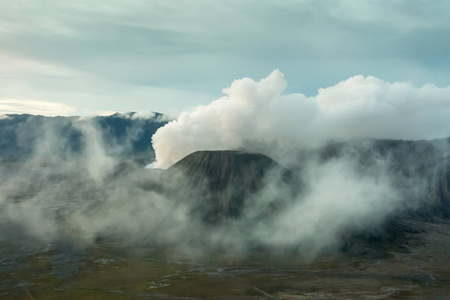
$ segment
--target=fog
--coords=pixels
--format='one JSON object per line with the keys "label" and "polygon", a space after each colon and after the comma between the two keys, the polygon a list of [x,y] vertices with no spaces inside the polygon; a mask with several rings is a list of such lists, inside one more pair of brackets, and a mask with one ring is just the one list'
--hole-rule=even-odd
{"label": "fog", "polygon": [[[227,96],[184,113],[177,119],[160,128],[152,138],[157,166],[166,168],[196,150],[236,149],[261,152],[275,159],[293,171],[301,188],[294,193],[282,187],[276,179],[279,175],[276,170],[266,173],[261,188],[247,198],[241,215],[215,224],[206,223],[195,213],[202,204],[202,191],[193,191],[186,178],[171,178],[163,169],[145,169],[143,164],[122,155],[131,142],[122,140],[111,144],[90,117],[65,119],[79,134],[80,143],[73,145],[60,123],[45,122],[38,133],[23,123],[15,129],[21,143],[26,143],[27,135],[33,135],[35,140],[29,156],[21,160],[4,161],[1,166],[0,222],[0,242],[38,242],[47,247],[62,243],[84,248],[99,243],[114,241],[125,247],[165,248],[168,254],[184,257],[202,257],[208,253],[227,256],[245,256],[255,251],[273,251],[311,257],[341,248],[343,235],[379,227],[391,216],[409,210],[418,210],[428,201],[426,186],[418,184],[427,175],[412,163],[407,173],[398,168],[396,158],[409,156],[408,148],[391,154],[375,149],[373,138],[420,139],[450,135],[447,128],[450,90],[429,85],[417,89],[406,83],[388,83],[372,77],[355,76],[332,87],[321,89],[316,97],[308,98],[300,94],[283,94],[286,84],[282,73],[277,70],[259,82],[247,78],[233,82],[224,92]],[[323,156],[323,148],[346,140],[338,154]],[[429,146],[439,152],[438,157],[447,157],[446,143],[437,142]],[[129,119],[147,119],[155,116],[139,115]],[[137,134],[130,129],[127,133],[131,140]],[[428,163],[434,169],[435,160]]]}

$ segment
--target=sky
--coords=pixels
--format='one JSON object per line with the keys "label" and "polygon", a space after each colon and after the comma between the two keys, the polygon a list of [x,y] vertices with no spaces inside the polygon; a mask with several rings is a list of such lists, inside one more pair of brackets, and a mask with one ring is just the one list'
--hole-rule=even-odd
{"label": "sky", "polygon": [[419,88],[427,83],[442,88],[450,86],[450,2],[437,0],[380,0],[374,1],[332,0],[255,0],[237,1],[177,0],[165,1],[143,0],[102,0],[94,1],[17,0],[4,2],[0,11],[0,113],[30,113],[48,115],[79,115],[134,111],[154,111],[176,116],[182,112],[210,102],[223,96],[222,89],[228,87],[234,80],[247,77],[260,80],[278,68],[284,75],[288,84],[285,93],[301,93],[308,97],[316,97],[319,89],[333,86],[356,75],[372,76],[391,83],[405,82]]}

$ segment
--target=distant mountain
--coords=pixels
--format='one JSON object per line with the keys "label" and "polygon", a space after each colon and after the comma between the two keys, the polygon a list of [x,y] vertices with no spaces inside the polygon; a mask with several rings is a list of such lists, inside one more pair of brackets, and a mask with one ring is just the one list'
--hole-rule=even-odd
{"label": "distant mountain", "polygon": [[153,113],[143,118],[135,113],[131,112],[124,114],[117,113],[109,116],[99,116],[86,118],[74,117],[48,117],[24,114],[20,115],[5,115],[0,118],[0,161],[22,161],[42,152],[51,152],[53,156],[64,158],[84,151],[88,139],[98,144],[109,156],[130,158],[155,156],[151,143],[151,138],[156,130],[167,123],[168,118],[158,113]]}

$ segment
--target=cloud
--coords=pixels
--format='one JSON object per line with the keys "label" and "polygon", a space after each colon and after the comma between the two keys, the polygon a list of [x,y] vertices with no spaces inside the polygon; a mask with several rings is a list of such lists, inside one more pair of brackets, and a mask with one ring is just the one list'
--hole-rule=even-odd
{"label": "cloud", "polygon": [[287,86],[284,76],[279,70],[275,70],[268,77],[257,82],[249,78],[235,80],[230,87],[223,90],[225,96],[205,106],[199,106],[189,111],[183,112],[178,119],[171,122],[157,131],[152,139],[158,166],[166,168],[188,154],[198,150],[241,149],[254,150],[262,144],[277,158],[279,151],[288,151],[296,147],[317,147],[331,141],[342,141],[365,138],[388,139],[433,139],[450,135],[450,122],[448,118],[450,111],[450,87],[440,88],[433,85],[425,85],[419,88],[405,82],[390,83],[374,77],[354,76],[331,87],[320,89],[315,97],[307,97],[302,94],[283,94]]}
{"label": "cloud", "polygon": [[230,0],[215,2],[202,0],[191,2],[175,0],[169,4],[158,1],[98,1],[94,6],[85,1],[74,3],[62,3],[48,0],[45,6],[29,1],[23,1],[22,5],[5,4],[0,13],[0,45],[3,53],[16,56],[22,63],[8,67],[0,76],[5,83],[0,90],[1,98],[16,99],[42,99],[74,105],[81,103],[91,110],[115,110],[126,111],[149,110],[167,112],[184,110],[215,98],[223,83],[244,76],[259,78],[278,67],[284,70],[287,76],[302,86],[290,86],[312,96],[319,87],[327,86],[355,74],[371,74],[390,81],[409,80],[419,85],[430,82],[443,86],[448,84],[450,78],[448,72],[449,26],[447,20],[448,3],[442,1],[420,2],[413,6],[407,1],[375,1],[356,3],[342,0],[331,3],[319,1],[240,1]]}
{"label": "cloud", "polygon": [[33,100],[23,99],[5,99],[0,101],[0,114],[30,114],[50,116],[67,116],[76,114],[77,109],[68,105],[61,103],[50,102]]}

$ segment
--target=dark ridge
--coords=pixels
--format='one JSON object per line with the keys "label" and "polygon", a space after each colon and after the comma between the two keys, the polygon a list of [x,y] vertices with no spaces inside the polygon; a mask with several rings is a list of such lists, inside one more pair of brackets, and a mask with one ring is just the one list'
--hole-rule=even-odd
{"label": "dark ridge", "polygon": [[411,141],[397,140],[370,140],[332,144],[303,156],[303,159],[310,159],[314,157],[324,162],[345,157],[350,158],[356,162],[358,172],[362,174],[369,172],[381,162],[386,164],[387,171],[386,175],[390,177],[395,188],[401,195],[403,199],[403,209],[398,210],[394,215],[389,216],[380,227],[352,233],[346,235],[342,250],[351,255],[375,258],[386,256],[388,252],[408,252],[410,240],[423,231],[424,224],[447,223],[450,218],[450,167],[449,160],[450,138],[443,139]]}
{"label": "dark ridge", "polygon": [[79,122],[88,122],[96,129],[107,154],[119,158],[145,158],[150,161],[154,155],[154,150],[151,143],[151,138],[156,131],[167,123],[163,115],[155,112],[153,117],[145,118],[134,118],[135,112],[123,114],[116,114],[109,116],[99,116],[82,120],[77,117],[48,117],[24,114],[20,115],[10,114],[0,118],[0,162],[19,162],[27,160],[40,150],[41,146],[49,142],[53,144],[52,156],[64,159],[83,152],[85,148],[85,137],[79,126]]}
{"label": "dark ridge", "polygon": [[[270,176],[270,182],[276,185],[280,192],[288,190],[290,194],[297,192],[300,188],[300,182],[293,173],[272,159],[262,154],[237,151],[198,151],[187,156],[172,166],[165,172],[169,181],[175,182],[179,189],[191,193],[190,198],[197,202],[195,210],[202,215],[203,220],[210,223],[219,223],[230,218],[238,218],[245,212],[246,202],[253,195],[262,190]],[[274,195],[274,199],[271,199],[268,210],[274,209],[281,203],[281,199],[275,199],[280,196]]]}

